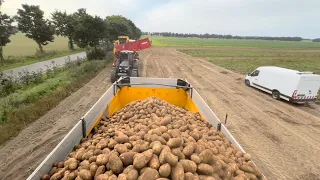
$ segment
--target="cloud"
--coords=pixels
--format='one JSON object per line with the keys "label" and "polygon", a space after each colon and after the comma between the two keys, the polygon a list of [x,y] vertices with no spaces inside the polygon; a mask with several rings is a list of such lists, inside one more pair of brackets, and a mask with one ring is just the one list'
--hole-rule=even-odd
{"label": "cloud", "polygon": [[159,31],[189,33],[213,33],[239,35],[279,36],[299,36],[309,38],[313,38],[320,37],[320,25],[318,21],[320,18],[320,0],[267,0],[171,0],[94,0],[90,1],[86,0],[6,0],[1,10],[11,15],[15,15],[17,8],[21,8],[21,4],[28,3],[26,4],[40,5],[40,8],[45,11],[45,16],[50,18],[50,13],[54,12],[56,9],[65,10],[70,13],[75,11],[80,8],[86,8],[88,13],[94,15],[98,15],[104,18],[109,15],[122,15],[129,18],[135,22],[139,28],[145,31]]}
{"label": "cloud", "polygon": [[21,8],[21,4],[39,5],[41,9],[45,12],[45,17],[49,18],[51,13],[57,9],[62,11],[66,11],[71,13],[76,11],[80,8],[86,8],[88,13],[94,15],[98,15],[104,18],[109,15],[113,15],[117,14],[128,15],[137,8],[138,8],[138,4],[133,0],[90,0],[92,1],[84,0],[6,0],[1,10],[11,15],[15,15],[18,8]]}
{"label": "cloud", "polygon": [[320,6],[320,0],[310,0],[306,1],[294,0],[281,0],[283,1],[271,0],[267,1],[261,0],[188,0],[184,1],[173,1],[158,7],[155,7],[145,13],[143,21],[138,21],[138,23],[144,31],[158,31],[190,33],[214,33],[240,35],[255,35],[278,36],[294,36],[313,37],[320,36],[320,24],[315,22],[314,19],[320,19],[320,12],[318,9]]}

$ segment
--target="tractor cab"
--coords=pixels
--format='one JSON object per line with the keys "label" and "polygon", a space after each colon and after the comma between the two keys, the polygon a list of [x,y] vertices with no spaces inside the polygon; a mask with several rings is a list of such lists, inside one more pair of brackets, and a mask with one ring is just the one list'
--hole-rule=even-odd
{"label": "tractor cab", "polygon": [[112,70],[111,75],[111,82],[115,82],[118,78],[123,77],[138,77],[138,60],[136,57],[136,52],[132,51],[125,50],[123,51],[119,51],[118,53],[118,57],[116,65],[114,69]]}
{"label": "tractor cab", "polygon": [[129,36],[119,36],[118,39],[119,40],[119,44],[124,44],[129,40]]}

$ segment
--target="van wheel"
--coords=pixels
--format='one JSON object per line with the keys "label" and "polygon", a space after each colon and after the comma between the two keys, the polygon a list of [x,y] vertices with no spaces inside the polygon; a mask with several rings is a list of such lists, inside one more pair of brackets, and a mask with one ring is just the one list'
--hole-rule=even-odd
{"label": "van wheel", "polygon": [[272,92],[272,98],[278,100],[280,99],[280,95],[279,91],[275,90],[273,91]]}
{"label": "van wheel", "polygon": [[249,80],[245,80],[245,82],[246,86],[250,87],[250,81]]}

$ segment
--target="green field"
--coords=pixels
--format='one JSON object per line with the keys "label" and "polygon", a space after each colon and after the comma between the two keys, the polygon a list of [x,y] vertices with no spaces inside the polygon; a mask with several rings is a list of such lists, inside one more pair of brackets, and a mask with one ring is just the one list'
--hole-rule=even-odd
{"label": "green field", "polygon": [[320,49],[320,43],[317,43],[310,41],[293,42],[287,41],[279,41],[257,40],[246,40],[224,39],[217,39],[209,38],[211,39],[189,38],[182,38],[170,37],[152,36],[148,36],[152,41],[152,46],[171,47],[198,47],[196,48],[203,47],[228,47],[251,48],[257,48],[280,49]]}
{"label": "green field", "polygon": [[47,52],[43,54],[36,53],[38,47],[36,43],[32,40],[26,37],[23,33],[18,33],[11,37],[11,43],[4,47],[3,49],[5,60],[0,66],[0,71],[2,71],[13,68],[22,66],[39,62],[55,58],[69,55],[75,53],[85,51],[82,49],[77,48],[73,51],[68,50],[68,39],[60,36],[56,36],[54,42],[50,43],[43,48]]}
{"label": "green field", "polygon": [[243,74],[245,74],[251,71],[260,66],[276,66],[298,70],[307,71],[312,71],[320,74],[320,52],[288,52],[259,50],[254,51],[246,50],[238,49],[227,50],[211,49],[202,49],[195,50],[189,49],[181,49],[180,51],[193,56],[198,57],[203,57],[207,59],[211,62],[217,65],[234,71]]}
{"label": "green field", "polygon": [[[38,46],[33,40],[26,37],[25,38],[25,34],[21,33],[17,33],[16,35],[11,36],[10,41],[11,39],[11,43],[7,44],[8,45],[4,47],[4,55],[5,57],[12,56],[25,56],[34,55]],[[64,37],[59,36],[55,36],[55,41],[45,46],[44,45],[44,50],[47,51],[67,51],[68,49],[68,39]]]}

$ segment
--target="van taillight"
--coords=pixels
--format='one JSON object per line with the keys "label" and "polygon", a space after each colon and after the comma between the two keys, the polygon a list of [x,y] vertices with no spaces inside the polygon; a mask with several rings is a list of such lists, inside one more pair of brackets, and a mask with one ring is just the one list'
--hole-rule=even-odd
{"label": "van taillight", "polygon": [[292,98],[295,99],[297,94],[297,90],[295,90],[292,95]]}

